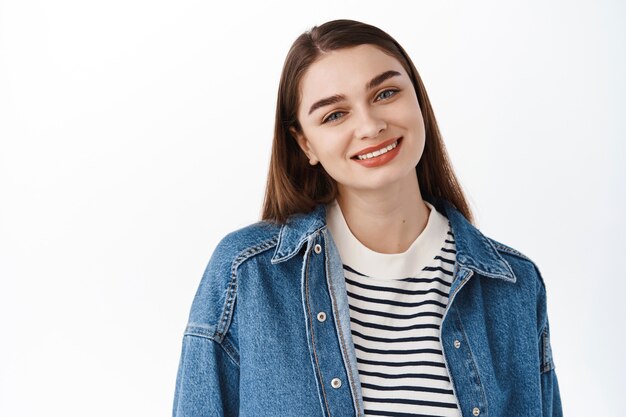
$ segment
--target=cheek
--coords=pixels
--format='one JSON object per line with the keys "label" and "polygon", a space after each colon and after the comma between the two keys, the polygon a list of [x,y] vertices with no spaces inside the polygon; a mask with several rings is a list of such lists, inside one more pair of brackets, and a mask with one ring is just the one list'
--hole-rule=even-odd
{"label": "cheek", "polygon": [[395,113],[397,120],[401,121],[405,124],[423,125],[421,111],[417,103],[412,102],[408,102],[404,105],[399,107]]}
{"label": "cheek", "polygon": [[338,128],[331,129],[326,129],[322,132],[318,133],[315,138],[316,139],[313,144],[314,148],[321,157],[332,158],[342,157],[347,153],[349,144],[349,136],[344,133]]}

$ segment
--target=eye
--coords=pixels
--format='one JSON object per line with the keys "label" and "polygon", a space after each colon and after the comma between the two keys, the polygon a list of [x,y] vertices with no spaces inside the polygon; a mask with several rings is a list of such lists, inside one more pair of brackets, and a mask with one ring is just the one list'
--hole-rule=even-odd
{"label": "eye", "polygon": [[334,121],[339,119],[342,114],[343,116],[344,112],[337,111],[332,113],[321,122],[324,123],[325,123]]}
{"label": "eye", "polygon": [[379,95],[375,98],[377,99],[384,100],[388,99],[393,96],[400,91],[396,89],[387,89],[378,94]]}

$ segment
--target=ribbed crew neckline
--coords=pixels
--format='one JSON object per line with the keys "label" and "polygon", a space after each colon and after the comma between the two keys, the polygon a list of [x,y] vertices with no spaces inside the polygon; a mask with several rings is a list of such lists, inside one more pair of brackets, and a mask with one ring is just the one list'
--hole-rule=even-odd
{"label": "ribbed crew neckline", "polygon": [[424,202],[430,210],[427,223],[424,229],[405,252],[399,253],[387,254],[374,251],[363,244],[354,236],[347,223],[336,199],[326,205],[327,224],[342,259],[342,263],[373,278],[385,280],[394,279],[400,279],[416,276],[425,267],[432,263],[435,256],[439,254],[444,245],[449,227],[448,219],[442,214],[437,211],[433,205],[426,201]]}

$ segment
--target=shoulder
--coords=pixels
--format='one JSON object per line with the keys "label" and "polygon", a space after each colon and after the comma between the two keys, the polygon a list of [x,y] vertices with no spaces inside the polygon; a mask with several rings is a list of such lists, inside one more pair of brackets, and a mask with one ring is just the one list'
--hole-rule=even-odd
{"label": "shoulder", "polygon": [[221,280],[229,281],[234,278],[234,274],[237,267],[246,260],[277,245],[281,226],[264,221],[260,221],[227,233],[217,244],[211,256],[204,275],[206,279],[217,279],[211,277],[216,276]]}
{"label": "shoulder", "polygon": [[245,261],[276,246],[281,226],[263,221],[259,221],[228,233],[217,244],[210,258],[202,276],[191,307],[188,326],[188,334],[192,328],[195,335],[201,335],[218,340],[227,332],[233,315],[237,286],[237,268]]}
{"label": "shoulder", "polygon": [[281,228],[280,225],[273,224],[265,221],[260,221],[233,231],[225,235],[218,243],[211,257],[211,261],[221,264],[236,264],[246,259],[272,247],[276,246]]}

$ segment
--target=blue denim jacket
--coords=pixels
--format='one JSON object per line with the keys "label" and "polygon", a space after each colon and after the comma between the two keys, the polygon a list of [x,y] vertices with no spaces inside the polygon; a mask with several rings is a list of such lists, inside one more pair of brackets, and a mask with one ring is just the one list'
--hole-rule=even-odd
{"label": "blue denim jacket", "polygon": [[[364,411],[355,351],[351,337],[349,310],[341,258],[326,225],[325,205],[320,204],[311,213],[294,215],[284,226],[259,222],[227,234],[220,242],[212,255],[195,296],[183,338],[173,406],[173,416],[325,417],[364,416]],[[440,332],[445,361],[463,417],[562,416],[559,391],[550,345],[545,286],[537,266],[521,253],[484,235],[447,201],[439,198],[424,197],[450,220],[457,250],[453,281]],[[326,312],[327,320],[317,320],[318,312]]]}

